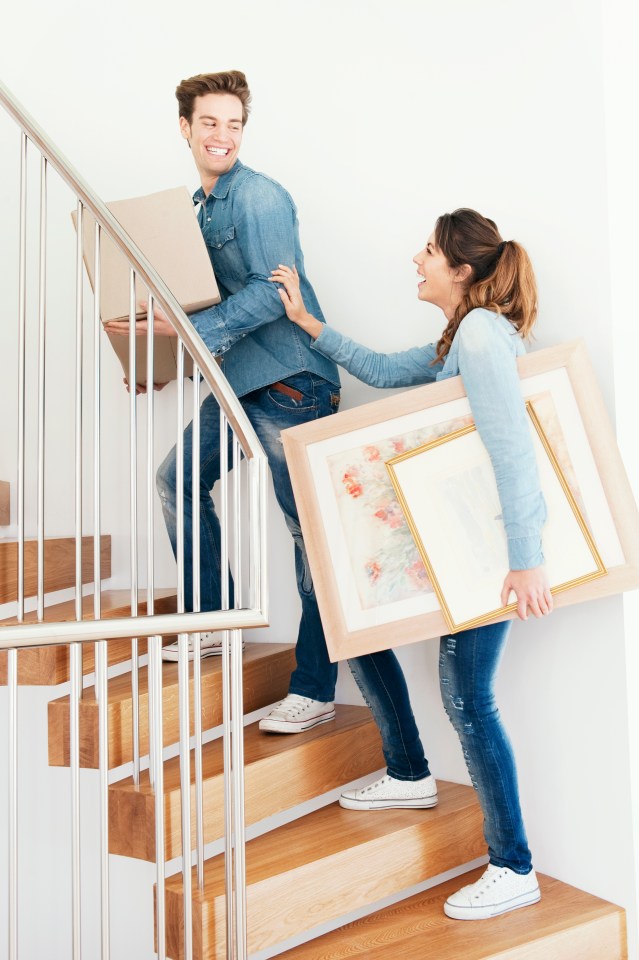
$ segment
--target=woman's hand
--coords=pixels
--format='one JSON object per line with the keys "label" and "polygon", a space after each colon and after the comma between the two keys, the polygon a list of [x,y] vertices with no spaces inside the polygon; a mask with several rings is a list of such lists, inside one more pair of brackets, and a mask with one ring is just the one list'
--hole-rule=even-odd
{"label": "woman's hand", "polygon": [[[154,304],[154,319],[153,328],[155,336],[176,337],[177,333],[160,307]],[[104,326],[107,332],[113,334],[128,336],[130,323],[129,320],[108,321]],[[148,327],[148,316],[143,319],[137,320],[135,326],[135,332],[138,337],[147,333]],[[144,308],[147,308],[147,303],[143,300],[140,305]]]}
{"label": "woman's hand", "polygon": [[307,312],[300,291],[299,276],[295,266],[291,269],[285,265],[279,264],[276,270],[271,271],[272,275],[268,280],[282,284],[278,291],[286,312],[287,317],[307,332],[313,338],[318,337],[323,328],[323,324]]}
{"label": "woman's hand", "polygon": [[[136,396],[147,393],[147,388],[146,384],[136,383],[135,386],[135,390]],[[161,383],[154,383],[154,391],[160,391],[165,388],[168,384],[168,382]],[[130,393],[130,385],[127,378],[123,378],[123,382],[128,392]]]}
{"label": "woman's hand", "polygon": [[544,566],[524,570],[510,571],[505,579],[501,596],[502,606],[508,605],[511,592],[515,593],[517,600],[517,615],[522,621],[527,619],[529,610],[538,618],[551,613],[553,609],[553,600]]}

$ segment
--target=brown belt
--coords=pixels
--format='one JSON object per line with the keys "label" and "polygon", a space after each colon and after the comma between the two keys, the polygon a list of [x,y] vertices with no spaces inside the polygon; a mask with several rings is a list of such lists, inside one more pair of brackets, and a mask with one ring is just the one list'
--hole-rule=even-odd
{"label": "brown belt", "polygon": [[304,395],[299,391],[281,382],[277,382],[270,385],[269,389],[279,392],[288,396],[297,401],[302,400]]}

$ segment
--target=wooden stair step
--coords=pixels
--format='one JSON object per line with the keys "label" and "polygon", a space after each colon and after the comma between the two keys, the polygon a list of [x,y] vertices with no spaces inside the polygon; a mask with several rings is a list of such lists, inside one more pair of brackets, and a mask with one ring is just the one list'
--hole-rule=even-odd
{"label": "wooden stair step", "polygon": [[[69,648],[63,640],[59,646],[25,648],[18,652],[18,683],[24,685],[57,685],[70,679]],[[118,590],[101,592],[101,615],[104,620],[130,616],[130,590]],[[131,659],[131,638],[119,638],[108,641],[107,651],[109,666]],[[75,622],[75,600],[45,607],[45,622]],[[155,613],[173,613],[176,609],[176,597],[173,588],[155,591]],[[93,673],[94,668],[94,643],[85,643],[83,647],[83,674]],[[93,620],[93,594],[83,598],[83,620]],[[6,652],[1,652],[0,657],[0,685],[6,684],[7,663]],[[138,645],[139,656],[146,653],[146,638],[140,638]],[[25,614],[25,623],[37,622],[37,615],[35,611]],[[146,615],[146,600],[140,599],[138,606],[139,616]],[[16,624],[16,618],[0,622],[0,639],[2,624]],[[173,638],[167,638],[164,643],[171,643]]]}
{"label": "wooden stair step", "polygon": [[538,904],[492,919],[471,923],[452,920],[444,915],[442,905],[450,894],[479,877],[484,868],[447,882],[278,955],[278,960],[347,960],[357,956],[372,960],[400,957],[404,960],[501,960],[623,960],[627,957],[625,913],[623,909],[544,875],[538,875],[543,898]]}
{"label": "wooden stair step", "polygon": [[[269,947],[312,928],[485,854],[481,813],[474,792],[470,787],[443,782],[439,783],[440,805],[430,810],[388,810],[372,812],[345,810],[335,803],[247,843],[247,903],[249,952]],[[224,861],[221,856],[206,862],[204,890],[198,890],[196,873],[192,873],[193,907],[194,960],[225,957]],[[167,955],[174,960],[183,959],[183,894],[181,874],[166,880]]]}
{"label": "wooden stair step", "polygon": [[[75,587],[75,537],[46,538],[44,542],[44,589],[46,593]],[[0,603],[16,602],[18,595],[18,541],[14,538],[2,538],[0,542]],[[25,597],[37,596],[38,578],[37,539],[25,539],[24,560],[24,585]],[[87,536],[82,538],[82,582],[87,583],[93,581],[93,537]],[[104,535],[100,538],[101,544],[101,579],[108,579],[111,575],[111,536]]]}
{"label": "wooden stair step", "polygon": [[[286,696],[291,673],[295,666],[294,646],[289,644],[247,643],[243,658],[244,668],[244,712],[249,713]],[[108,685],[108,723],[109,767],[117,767],[132,760],[132,706],[131,673],[112,678]],[[202,722],[204,731],[222,723],[222,686],[221,657],[204,658],[201,663],[202,681]],[[69,766],[69,696],[48,702],[48,729],[49,763],[54,766]],[[98,707],[94,687],[85,688],[80,706],[80,762],[83,767],[98,768]],[[164,746],[179,742],[178,663],[163,663],[163,722]],[[144,666],[139,672],[140,748],[142,755],[148,753],[148,670]],[[191,733],[193,729],[193,683],[191,666],[190,699]]]}
{"label": "wooden stair step", "polygon": [[10,484],[6,481],[0,481],[0,525],[4,526],[10,524]]}
{"label": "wooden stair step", "polygon": [[[367,707],[338,704],[335,721],[294,736],[260,733],[257,722],[245,728],[245,787],[246,823],[250,824],[306,801],[381,768],[384,764],[379,733]],[[141,775],[139,788],[134,785],[132,778],[112,784],[109,790],[109,839],[110,853],[155,861],[155,797],[146,771]],[[203,803],[204,843],[210,843],[224,834],[223,746],[220,738],[203,747]],[[166,838],[165,859],[173,859],[181,854],[181,821],[179,757],[164,764],[164,779]],[[193,756],[191,762],[192,788],[191,792],[192,838],[195,848],[195,776]]]}

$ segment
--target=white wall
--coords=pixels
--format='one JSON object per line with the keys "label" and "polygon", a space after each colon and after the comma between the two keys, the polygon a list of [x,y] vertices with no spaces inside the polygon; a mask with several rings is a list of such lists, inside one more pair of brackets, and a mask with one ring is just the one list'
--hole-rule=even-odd
{"label": "white wall", "polygon": [[[442,316],[416,301],[412,254],[422,246],[438,214],[459,205],[473,206],[497,220],[504,236],[524,242],[534,259],[541,291],[537,346],[584,336],[612,415],[614,394],[607,214],[601,4],[596,0],[522,2],[457,0],[444,4],[428,0],[291,2],[237,2],[224,8],[195,0],[183,17],[165,0],[92,6],[66,0],[54,5],[26,2],[12,12],[11,28],[3,32],[3,78],[106,201],[182,184],[197,186],[189,153],[178,133],[173,89],[182,76],[235,66],[246,71],[254,93],[254,112],[246,129],[242,160],[284,182],[298,203],[307,267],[330,323],[379,349],[397,349],[437,338]],[[632,958],[639,959],[632,853],[623,603],[613,598],[557,613],[546,622],[515,626],[500,678],[501,704],[519,757],[523,803],[537,868],[629,908]],[[427,751],[437,776],[467,781],[459,748],[439,703],[435,641],[401,650]],[[291,640],[296,629],[297,607],[290,541],[275,507],[271,529],[272,639]],[[116,422],[127,413],[115,363],[106,397]],[[379,395],[344,375],[344,407]],[[117,533],[120,524],[117,497],[105,503],[106,526]],[[351,678],[341,676],[339,699],[357,698]],[[95,29],[94,47],[82,33]]]}

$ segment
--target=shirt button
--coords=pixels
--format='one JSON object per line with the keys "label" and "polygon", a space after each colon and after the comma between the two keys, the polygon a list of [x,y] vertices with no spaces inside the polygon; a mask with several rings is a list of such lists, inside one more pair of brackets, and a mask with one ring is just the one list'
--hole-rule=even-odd
{"label": "shirt button", "polygon": [[207,222],[210,222],[211,221],[211,217],[207,217]]}

